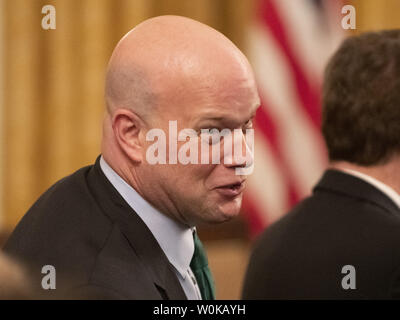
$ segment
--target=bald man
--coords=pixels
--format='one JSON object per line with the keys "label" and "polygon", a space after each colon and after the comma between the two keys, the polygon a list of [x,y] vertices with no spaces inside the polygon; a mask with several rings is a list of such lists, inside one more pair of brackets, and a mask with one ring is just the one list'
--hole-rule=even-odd
{"label": "bald man", "polygon": [[[204,251],[194,226],[204,223],[217,223],[227,221],[239,213],[248,168],[252,166],[252,151],[247,138],[251,131],[251,122],[259,105],[259,99],[252,70],[246,58],[231,41],[215,30],[191,19],[175,16],[161,16],[144,21],[123,37],[114,50],[108,66],[105,89],[106,109],[103,126],[102,150],[94,165],[83,168],[58,182],[43,194],[23,218],[7,242],[5,250],[28,264],[38,290],[46,293],[48,297],[68,297],[114,299],[215,299],[214,285]],[[229,146],[239,149],[244,157],[237,157],[227,151]],[[226,129],[227,135],[214,136],[213,128],[220,132]],[[213,153],[215,145],[218,153]]]}

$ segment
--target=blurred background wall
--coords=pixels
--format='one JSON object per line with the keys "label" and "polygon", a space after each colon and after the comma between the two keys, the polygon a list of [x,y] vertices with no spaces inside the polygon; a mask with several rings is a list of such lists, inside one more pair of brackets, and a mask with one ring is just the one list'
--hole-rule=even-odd
{"label": "blurred background wall", "polygon": [[[257,0],[31,0],[0,0],[0,229],[4,234],[3,239],[10,233],[22,216],[33,203],[49,186],[62,177],[85,165],[92,164],[99,152],[103,111],[103,84],[106,65],[113,48],[121,37],[134,26],[149,17],[166,14],[175,14],[190,17],[212,26],[226,35],[248,55],[253,56],[249,47],[249,28],[257,18],[259,8]],[[220,226],[203,231],[209,256],[210,264],[216,278],[218,299],[238,299],[251,244],[248,234],[249,227],[253,223],[248,216],[243,216],[226,227]],[[356,9],[357,29],[349,32],[356,33],[369,30],[400,27],[400,0],[360,0],[341,2],[354,5]],[[42,7],[48,3],[56,7],[56,30],[45,30],[41,28]],[[282,1],[276,0],[276,6],[282,10]],[[266,194],[273,189],[261,188]],[[309,0],[317,5],[323,1]],[[247,206],[251,212],[251,205],[247,202]],[[261,228],[267,225],[261,221]]]}

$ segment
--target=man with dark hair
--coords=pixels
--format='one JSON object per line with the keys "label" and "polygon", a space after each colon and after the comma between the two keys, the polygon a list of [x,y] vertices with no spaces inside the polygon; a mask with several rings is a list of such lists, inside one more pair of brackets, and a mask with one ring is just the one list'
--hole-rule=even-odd
{"label": "man with dark hair", "polygon": [[315,187],[312,194],[277,222],[269,227],[260,238],[253,252],[247,273],[242,296],[247,299],[388,299],[400,297],[400,103],[400,30],[364,34],[346,39],[326,68],[323,91],[323,113],[322,130],[329,153],[330,166]]}

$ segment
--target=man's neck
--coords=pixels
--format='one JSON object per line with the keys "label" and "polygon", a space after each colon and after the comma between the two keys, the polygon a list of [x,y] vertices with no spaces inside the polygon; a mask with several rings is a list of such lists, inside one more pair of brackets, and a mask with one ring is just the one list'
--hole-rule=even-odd
{"label": "man's neck", "polygon": [[366,166],[362,166],[348,162],[344,161],[331,162],[329,168],[345,171],[348,170],[356,171],[369,176],[385,184],[395,190],[400,195],[400,159],[397,158],[381,165]]}

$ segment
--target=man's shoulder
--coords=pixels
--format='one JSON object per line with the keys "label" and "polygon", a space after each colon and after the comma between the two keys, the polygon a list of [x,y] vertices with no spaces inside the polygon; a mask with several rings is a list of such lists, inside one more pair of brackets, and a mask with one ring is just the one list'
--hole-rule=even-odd
{"label": "man's shoulder", "polygon": [[[58,297],[89,298],[94,297],[116,299],[147,297],[153,299],[160,298],[159,294],[148,271],[148,267],[138,255],[130,242],[121,228],[126,220],[119,221],[116,212],[122,211],[128,218],[132,212],[125,212],[121,201],[101,173],[97,165],[85,167],[58,181],[44,193],[40,197],[24,216],[11,235],[4,248],[7,253],[28,267],[36,289],[42,293],[40,279],[44,276],[40,269],[46,265],[54,266],[57,274],[57,293],[45,292],[44,297]],[[145,228],[133,218],[128,220],[136,232],[146,232]],[[134,246],[141,246],[136,241]]]}
{"label": "man's shoulder", "polygon": [[[327,192],[321,192],[305,199],[296,206],[279,220],[268,227],[260,236],[253,250],[247,278],[245,297],[253,296],[252,290],[267,297],[297,298],[324,297],[347,298],[346,294],[339,290],[343,275],[341,271],[343,266],[350,265],[357,267],[357,285],[360,289],[355,297],[378,297],[377,291],[388,292],[393,281],[390,277],[398,271],[400,264],[400,216],[368,201],[343,194]],[[369,278],[371,274],[375,275],[373,279]]]}
{"label": "man's shoulder", "polygon": [[[380,232],[384,235],[386,231],[395,229],[400,231],[400,209],[390,208],[390,210],[371,199],[358,198],[348,194],[325,191],[323,192],[315,192],[298,203],[279,219],[268,227],[261,236],[259,241],[266,242],[270,241],[270,237],[279,237],[285,235],[292,238],[295,238],[303,233],[316,236],[319,234],[318,230],[336,230],[334,231],[346,230],[351,235],[351,228],[358,229],[360,225],[376,232]],[[399,238],[400,240],[400,232],[397,232]]]}
{"label": "man's shoulder", "polygon": [[91,264],[104,243],[112,227],[112,223],[104,214],[93,196],[86,180],[86,176],[93,166],[87,166],[60,180],[43,193],[23,217],[10,236],[4,248],[5,252],[27,265],[52,265],[75,269],[84,268],[85,264]]}
{"label": "man's shoulder", "polygon": [[56,182],[44,192],[38,198],[27,212],[27,214],[31,214],[31,212],[37,212],[43,215],[51,215],[67,207],[71,207],[77,205],[82,206],[82,202],[77,202],[83,200],[87,200],[88,193],[87,186],[86,175],[94,166],[90,165],[81,168],[69,175],[64,177]]}
{"label": "man's shoulder", "polygon": [[[79,231],[80,227],[89,227],[88,222],[99,220],[107,221],[106,217],[100,213],[102,208],[98,207],[96,199],[91,191],[87,180],[87,176],[90,170],[92,170],[93,166],[87,166],[78,170],[72,174],[63,178],[55,183],[46,191],[37,200],[26,213],[18,224],[15,230],[24,229],[24,233],[28,232],[35,233],[35,238],[42,229],[54,232],[54,235],[58,236],[64,232],[67,233]],[[53,225],[56,229],[52,230]]]}
{"label": "man's shoulder", "polygon": [[400,210],[389,210],[371,200],[354,197],[346,193],[325,192],[315,192],[310,196],[303,200],[277,221],[273,223],[259,236],[254,249],[253,254],[261,259],[265,259],[271,263],[275,260],[279,261],[283,256],[290,257],[302,257],[295,261],[302,261],[307,257],[317,263],[328,251],[330,256],[343,257],[350,251],[352,257],[359,257],[378,265],[375,256],[390,258],[394,264],[385,264],[389,269],[400,264],[400,253],[397,249],[400,245]]}

